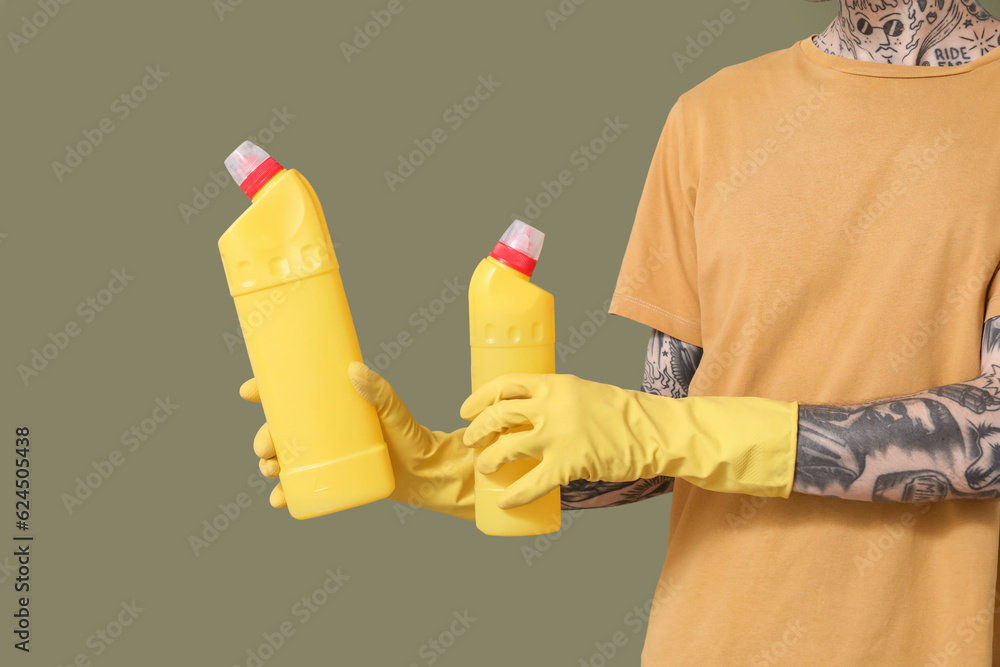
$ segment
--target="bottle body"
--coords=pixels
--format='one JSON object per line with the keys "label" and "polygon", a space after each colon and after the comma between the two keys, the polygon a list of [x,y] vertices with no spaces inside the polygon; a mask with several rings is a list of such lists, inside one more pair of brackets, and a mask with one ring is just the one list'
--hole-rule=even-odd
{"label": "bottle body", "polygon": [[307,181],[296,170],[283,170],[253,196],[253,203],[218,242],[280,468],[280,478],[290,514],[297,519],[310,518],[353,507],[387,497],[395,487],[390,461],[375,409],[356,393],[346,373],[349,363],[363,360],[336,258],[319,202]]}
{"label": "bottle body", "polygon": [[[471,368],[473,390],[490,380],[506,373],[555,373],[555,344],[554,301],[552,295],[529,281],[527,276],[491,257],[481,260],[469,284]],[[516,536],[543,534],[559,530],[561,518],[561,494],[559,487],[535,501],[518,508],[502,511],[496,504],[498,496],[506,487],[539,464],[537,459],[524,459],[503,465],[495,474],[484,475],[475,470],[476,523],[479,530],[489,535]],[[479,450],[473,456],[478,461]]]}

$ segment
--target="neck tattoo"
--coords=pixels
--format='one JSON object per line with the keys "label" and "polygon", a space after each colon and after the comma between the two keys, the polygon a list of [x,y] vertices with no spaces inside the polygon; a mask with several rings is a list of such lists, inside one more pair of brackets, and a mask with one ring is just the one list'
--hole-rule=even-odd
{"label": "neck tattoo", "polygon": [[864,61],[895,64],[946,67],[966,64],[1000,46],[1000,20],[989,14],[977,0],[840,0],[840,10],[833,22],[813,40],[817,47],[829,54]]}

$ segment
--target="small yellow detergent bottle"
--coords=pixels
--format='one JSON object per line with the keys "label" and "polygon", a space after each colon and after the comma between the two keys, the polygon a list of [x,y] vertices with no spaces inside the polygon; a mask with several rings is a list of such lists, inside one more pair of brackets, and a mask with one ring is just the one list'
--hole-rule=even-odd
{"label": "small yellow detergent bottle", "polygon": [[280,478],[290,514],[297,519],[307,519],[368,503],[388,496],[394,490],[394,476],[376,411],[354,389],[346,372],[350,362],[363,360],[330,236],[320,204],[311,185],[296,169],[285,169],[259,147],[246,140],[224,162],[234,180],[253,202],[220,238],[219,249],[280,467]]}
{"label": "small yellow detergent bottle", "polygon": [[[514,220],[486,259],[482,260],[473,274],[469,287],[471,361],[472,390],[505,373],[555,373],[554,296],[530,282],[544,239],[542,232],[519,220]],[[475,470],[475,509],[477,528],[485,534],[501,536],[520,536],[542,534],[558,531],[561,523],[561,495],[559,487],[532,503],[508,510],[498,509],[497,498],[506,487],[536,466],[540,461],[530,458],[504,464],[495,474],[484,475]],[[478,460],[479,451],[475,451],[473,459]]]}

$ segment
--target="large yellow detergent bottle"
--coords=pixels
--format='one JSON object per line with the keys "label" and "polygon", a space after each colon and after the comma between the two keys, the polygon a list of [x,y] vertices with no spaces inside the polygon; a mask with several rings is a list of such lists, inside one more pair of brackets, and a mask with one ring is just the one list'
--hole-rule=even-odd
{"label": "large yellow detergent bottle", "polygon": [[[544,238],[544,233],[517,219],[509,227],[488,257],[481,261],[474,273],[469,286],[472,390],[505,373],[555,373],[554,296],[530,282]],[[490,535],[507,536],[535,535],[559,531],[561,519],[561,496],[559,487],[535,501],[518,508],[503,510],[497,507],[497,498],[503,489],[539,464],[538,459],[524,459],[505,464],[494,474],[484,475],[475,470],[475,513],[478,530]]]}
{"label": "large yellow detergent bottle", "polygon": [[280,479],[291,516],[304,520],[386,498],[395,488],[389,455],[375,410],[352,387],[347,372],[349,363],[363,359],[327,225],[315,192],[305,178],[294,169],[284,169],[262,149],[247,140],[224,161],[235,181],[253,202],[220,238],[219,247],[280,468]]}

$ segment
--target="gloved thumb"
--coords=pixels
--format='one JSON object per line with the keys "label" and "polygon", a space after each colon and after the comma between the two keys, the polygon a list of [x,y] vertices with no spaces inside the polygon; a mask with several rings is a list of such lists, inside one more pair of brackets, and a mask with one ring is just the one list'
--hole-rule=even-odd
{"label": "gloved thumb", "polygon": [[253,402],[261,402],[258,386],[255,378],[251,378],[243,383],[240,388],[239,391],[241,398]]}
{"label": "gloved thumb", "polygon": [[376,409],[384,434],[387,438],[393,436],[399,437],[405,440],[413,440],[418,437],[422,428],[413,417],[405,405],[388,382],[362,362],[354,361],[348,366],[348,375],[352,384],[361,396]]}

